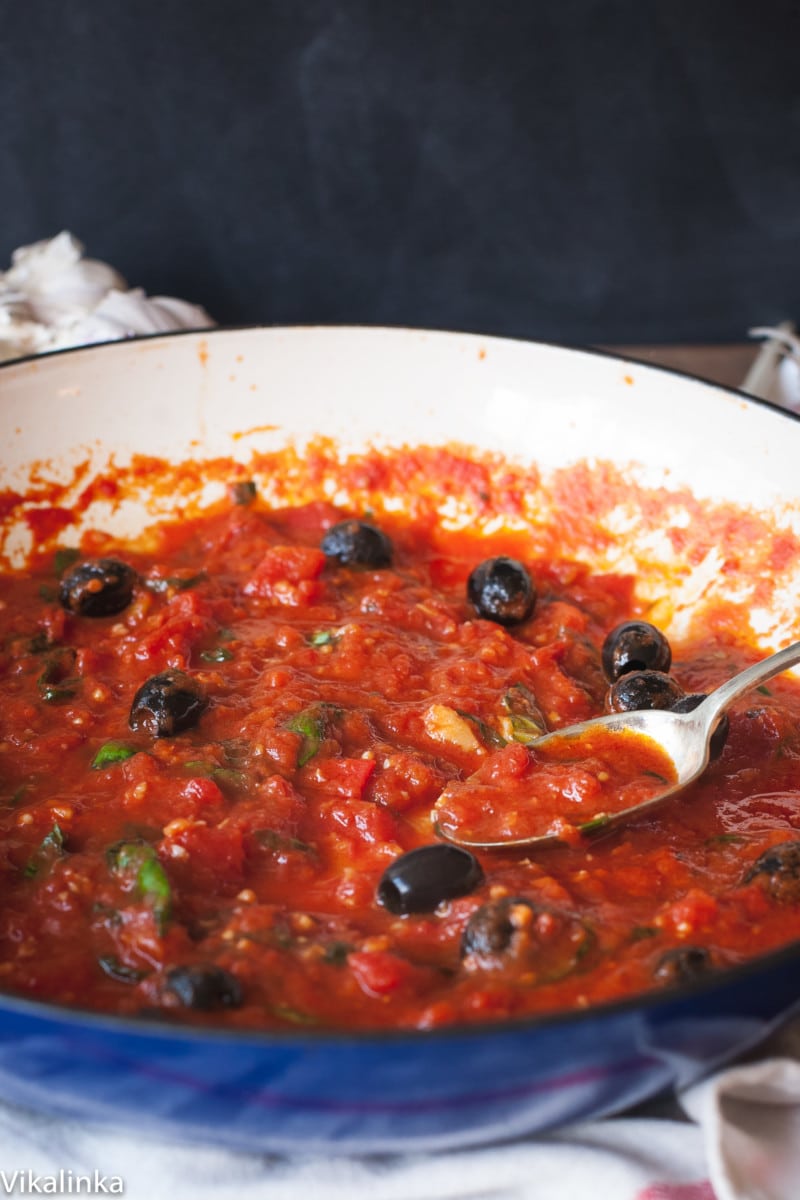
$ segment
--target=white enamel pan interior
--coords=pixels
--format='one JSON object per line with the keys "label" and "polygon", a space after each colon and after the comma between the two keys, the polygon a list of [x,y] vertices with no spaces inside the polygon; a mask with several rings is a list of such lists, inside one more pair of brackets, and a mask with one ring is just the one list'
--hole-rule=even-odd
{"label": "white enamel pan interior", "polygon": [[[43,475],[65,478],[85,459],[99,468],[138,453],[180,460],[221,455],[247,460],[254,450],[270,450],[324,433],[351,451],[369,443],[390,446],[456,442],[541,466],[546,496],[547,472],[578,462],[614,462],[638,485],[665,489],[665,523],[686,523],[691,517],[674,511],[676,490],[686,485],[700,500],[729,501],[764,514],[792,534],[800,530],[798,498],[799,423],[784,412],[698,380],[602,354],[537,343],[401,329],[323,328],[253,328],[173,335],[69,351],[9,364],[0,369],[0,486],[25,491],[32,461]],[[798,637],[794,611],[800,573],[794,558],[774,587],[768,610],[753,611],[753,628],[767,651]],[[620,570],[637,564],[625,547],[647,544],[650,558],[677,553],[660,535],[658,520],[637,531],[637,514],[622,507],[609,517],[619,530],[619,555],[596,565]],[[685,604],[718,585],[720,574],[713,554],[683,582]],[[144,518],[133,505],[90,515],[112,531],[128,531]],[[8,554],[21,547],[11,538],[5,546]]]}

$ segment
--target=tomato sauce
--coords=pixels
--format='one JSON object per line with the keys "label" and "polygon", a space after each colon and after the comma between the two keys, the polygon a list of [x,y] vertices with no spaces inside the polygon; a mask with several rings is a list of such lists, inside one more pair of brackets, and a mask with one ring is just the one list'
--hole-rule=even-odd
{"label": "tomato sauce", "polygon": [[584,834],[600,830],[609,817],[651,800],[677,782],[674,762],[652,739],[630,731],[598,731],[549,746],[535,746],[529,753],[517,744],[495,754],[470,778],[449,783],[435,805],[436,829],[445,836],[470,842],[498,842],[529,838],[555,838],[576,844]]}
{"label": "tomato sauce", "polygon": [[[783,676],[735,707],[723,753],[685,794],[621,830],[576,835],[538,852],[483,852],[475,885],[423,912],[394,913],[376,898],[385,871],[413,849],[438,842],[436,820],[490,812],[525,826],[524,792],[538,769],[549,777],[548,822],[558,821],[562,794],[571,788],[588,818],[630,801],[630,780],[665,766],[594,750],[574,763],[542,763],[530,747],[538,734],[601,714],[607,689],[599,652],[608,630],[641,612],[632,575],[593,570],[568,554],[542,553],[544,535],[501,527],[483,535],[447,527],[428,510],[375,516],[321,501],[272,508],[242,481],[209,511],[152,527],[140,540],[121,542],[89,532],[75,545],[57,522],[58,547],[37,551],[25,568],[0,574],[0,858],[5,886],[0,928],[0,982],[7,991],[84,1008],[238,1027],[432,1027],[575,1008],[682,982],[697,961],[715,971],[800,937],[800,734],[800,688]],[[761,655],[734,632],[721,607],[699,639],[674,642],[672,674],[686,692],[708,691]],[[509,628],[478,615],[465,594],[470,571],[492,555],[512,553],[525,562],[538,592],[531,616]],[[130,599],[118,612],[90,616],[64,606],[61,586],[77,564],[118,559],[133,572]],[[320,549],[327,531],[351,516],[375,521],[394,546],[390,565],[344,565]],[[158,731],[143,700],[166,676],[195,700],[189,723]],[[409,453],[405,481],[419,466]]]}

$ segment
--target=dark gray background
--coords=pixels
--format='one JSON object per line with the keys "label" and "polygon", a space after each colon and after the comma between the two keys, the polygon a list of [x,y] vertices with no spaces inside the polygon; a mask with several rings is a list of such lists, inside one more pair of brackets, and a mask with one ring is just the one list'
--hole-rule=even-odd
{"label": "dark gray background", "polygon": [[551,0],[547,4],[514,0],[170,0],[106,3],[95,0],[0,0],[0,268],[15,246],[68,228],[136,285],[202,302],[221,322],[366,322],[468,329],[576,341],[740,340],[749,325],[800,314],[800,3],[772,0],[759,6],[727,0]]}

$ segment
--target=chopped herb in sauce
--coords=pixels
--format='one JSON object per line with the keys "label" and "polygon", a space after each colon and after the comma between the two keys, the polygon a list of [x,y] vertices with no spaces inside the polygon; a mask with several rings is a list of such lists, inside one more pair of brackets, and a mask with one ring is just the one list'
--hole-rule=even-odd
{"label": "chopped herb in sauce", "polygon": [[36,876],[44,866],[62,855],[64,848],[64,835],[58,823],[54,823],[52,829],[43,839],[38,849],[29,861],[25,869],[25,876],[29,878]]}
{"label": "chopped herb in sauce", "polygon": [[131,967],[119,961],[115,956],[106,955],[98,958],[97,963],[105,974],[116,981],[128,984],[136,984],[146,976],[147,972],[141,969]]}
{"label": "chopped herb in sauce", "polygon": [[172,898],[171,887],[165,871],[159,860],[154,848],[145,842],[119,842],[107,850],[107,861],[112,873],[130,877],[134,880],[140,894],[152,909],[159,932],[163,934],[171,913]]}
{"label": "chopped herb in sauce", "polygon": [[117,740],[109,740],[97,752],[91,764],[92,769],[99,770],[124,761],[137,754],[137,748],[123,741]]}
{"label": "chopped herb in sauce", "polygon": [[297,714],[286,723],[286,728],[303,736],[297,759],[298,768],[304,766],[319,753],[323,741],[330,735],[332,725],[339,711],[334,707],[324,703],[319,703],[310,706]]}
{"label": "chopped herb in sauce", "polygon": [[206,662],[224,662],[232,660],[234,656],[233,652],[229,649],[225,647],[218,647],[205,650],[200,653],[200,658]]}

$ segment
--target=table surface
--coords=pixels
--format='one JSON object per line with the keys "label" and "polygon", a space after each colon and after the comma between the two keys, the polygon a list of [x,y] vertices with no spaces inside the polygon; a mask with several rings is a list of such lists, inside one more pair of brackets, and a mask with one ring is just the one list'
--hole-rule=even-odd
{"label": "table surface", "polygon": [[739,388],[763,346],[761,342],[752,342],[747,344],[703,345],[613,346],[605,348],[633,359],[686,372],[725,386]]}

